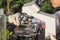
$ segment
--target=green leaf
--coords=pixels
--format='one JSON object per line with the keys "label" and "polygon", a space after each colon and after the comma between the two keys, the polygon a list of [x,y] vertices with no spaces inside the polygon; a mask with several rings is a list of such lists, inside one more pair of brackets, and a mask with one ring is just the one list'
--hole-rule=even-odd
{"label": "green leaf", "polygon": [[10,32],[10,35],[14,34],[12,33],[14,32]]}
{"label": "green leaf", "polygon": [[48,13],[50,13],[50,14],[54,12],[53,10],[55,9],[53,8],[51,2],[49,0],[45,0],[44,4],[41,6],[41,11]]}
{"label": "green leaf", "polygon": [[0,0],[0,7],[2,3],[2,0]]}
{"label": "green leaf", "polygon": [[19,4],[16,4],[11,7],[14,8],[15,8],[19,6]]}
{"label": "green leaf", "polygon": [[9,3],[13,0],[7,0],[7,3]]}

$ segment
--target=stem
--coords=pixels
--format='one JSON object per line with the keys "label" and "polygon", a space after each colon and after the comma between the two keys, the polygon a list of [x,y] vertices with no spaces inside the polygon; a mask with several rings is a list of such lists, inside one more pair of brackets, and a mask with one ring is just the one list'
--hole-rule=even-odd
{"label": "stem", "polygon": [[10,2],[8,2],[8,0],[7,1],[7,14],[9,15],[10,14],[10,10],[9,6]]}

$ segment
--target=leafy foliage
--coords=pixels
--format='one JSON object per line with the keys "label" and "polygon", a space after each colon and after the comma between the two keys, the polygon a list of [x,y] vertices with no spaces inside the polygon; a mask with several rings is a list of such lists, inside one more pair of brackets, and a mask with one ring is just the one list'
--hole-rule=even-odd
{"label": "leafy foliage", "polygon": [[[17,12],[21,12],[23,4],[27,3],[33,0],[0,0],[0,8],[3,8],[4,9],[6,14],[8,15],[16,12],[17,10]],[[15,34],[7,29],[7,35],[6,33],[7,37],[7,40],[16,40],[16,38]],[[8,16],[6,16],[6,20],[8,21]],[[8,25],[8,27],[9,27],[9,26]],[[3,37],[3,36],[2,35],[2,37]]]}
{"label": "leafy foliage", "polygon": [[14,33],[8,30],[7,31],[7,40],[16,40],[17,37],[16,36]]}
{"label": "leafy foliage", "polygon": [[54,13],[54,8],[53,8],[51,3],[50,0],[45,0],[44,4],[41,6],[41,11],[43,11],[47,13],[51,13],[49,14]]}
{"label": "leafy foliage", "polygon": [[0,0],[0,8],[4,8],[6,13],[9,15],[10,14],[14,13],[15,11],[20,12],[21,12],[23,4],[33,1],[31,0]]}
{"label": "leafy foliage", "polygon": [[6,27],[7,25],[6,30],[6,36],[7,40],[16,40],[17,38],[17,37],[14,32],[14,28],[17,27],[15,25],[8,23],[10,22],[5,22],[7,23]]}
{"label": "leafy foliage", "polygon": [[3,0],[0,0],[0,6],[1,8],[2,1]]}

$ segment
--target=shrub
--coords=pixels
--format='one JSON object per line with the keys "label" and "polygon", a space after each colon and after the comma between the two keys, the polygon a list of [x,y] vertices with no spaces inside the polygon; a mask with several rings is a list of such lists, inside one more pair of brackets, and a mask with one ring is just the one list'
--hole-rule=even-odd
{"label": "shrub", "polygon": [[51,0],[45,0],[45,1],[41,7],[40,11],[42,11],[50,14],[54,13],[55,10],[54,9],[52,6],[52,5],[50,1]]}
{"label": "shrub", "polygon": [[8,30],[7,31],[7,40],[16,40],[17,39],[16,35],[12,32]]}

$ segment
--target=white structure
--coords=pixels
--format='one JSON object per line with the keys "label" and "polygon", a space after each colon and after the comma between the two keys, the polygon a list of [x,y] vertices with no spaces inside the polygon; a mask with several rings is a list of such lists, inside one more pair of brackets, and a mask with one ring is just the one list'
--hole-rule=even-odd
{"label": "white structure", "polygon": [[31,2],[30,4],[28,3],[23,6],[22,11],[23,13],[27,13],[27,14],[32,16],[38,19],[43,21],[44,23],[45,21],[46,26],[45,33],[45,37],[50,36],[50,34],[52,34],[56,36],[56,17],[51,16],[48,14],[42,13],[44,12],[37,13],[40,9],[35,3]]}

